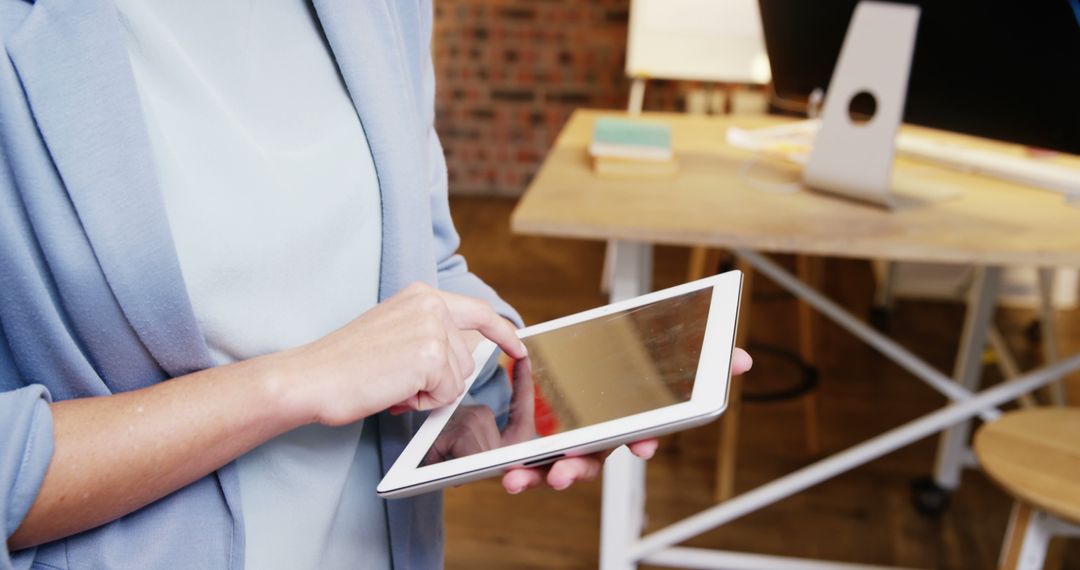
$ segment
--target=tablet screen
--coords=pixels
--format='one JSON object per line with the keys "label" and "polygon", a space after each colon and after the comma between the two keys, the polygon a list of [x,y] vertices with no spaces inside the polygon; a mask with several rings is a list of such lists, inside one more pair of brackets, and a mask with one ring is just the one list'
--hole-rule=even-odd
{"label": "tablet screen", "polygon": [[419,465],[428,465],[534,439],[688,401],[692,393],[714,288],[706,288],[523,338],[530,357],[507,366],[513,369],[509,391],[501,379],[474,391],[477,397],[467,396],[453,414]]}

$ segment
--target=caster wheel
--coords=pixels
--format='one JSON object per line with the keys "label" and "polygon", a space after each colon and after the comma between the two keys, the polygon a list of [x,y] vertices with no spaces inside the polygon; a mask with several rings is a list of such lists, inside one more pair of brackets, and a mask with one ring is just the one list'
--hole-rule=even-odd
{"label": "caster wheel", "polygon": [[952,492],[940,486],[930,477],[913,480],[911,484],[911,495],[912,503],[917,512],[926,517],[937,518],[947,510],[950,504]]}
{"label": "caster wheel", "polygon": [[872,307],[869,314],[869,320],[871,325],[876,329],[880,331],[889,331],[891,312],[889,309],[880,307]]}
{"label": "caster wheel", "polygon": [[1024,335],[1027,340],[1034,344],[1042,343],[1042,328],[1040,322],[1037,320],[1032,320],[1024,329]]}

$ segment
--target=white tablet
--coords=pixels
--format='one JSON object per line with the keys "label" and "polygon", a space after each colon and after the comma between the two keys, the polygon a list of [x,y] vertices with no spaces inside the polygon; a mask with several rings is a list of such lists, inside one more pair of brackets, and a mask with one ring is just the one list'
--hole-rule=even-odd
{"label": "white tablet", "polygon": [[474,353],[478,371],[465,382],[468,389],[455,403],[432,412],[377,487],[378,496],[389,498],[405,497],[498,474],[512,467],[542,465],[567,456],[583,455],[702,424],[716,418],[726,408],[742,278],[741,272],[733,271],[529,327],[518,331],[528,351],[527,359],[514,363],[513,380],[508,390],[502,378],[483,386],[473,386],[485,365],[491,362],[497,347],[487,340]]}

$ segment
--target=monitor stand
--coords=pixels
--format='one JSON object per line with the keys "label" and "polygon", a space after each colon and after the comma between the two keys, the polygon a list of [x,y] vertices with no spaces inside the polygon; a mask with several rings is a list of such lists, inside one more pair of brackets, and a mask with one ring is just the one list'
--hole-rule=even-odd
{"label": "monitor stand", "polygon": [[[904,206],[907,201],[893,192],[892,170],[897,135],[902,119],[920,12],[918,6],[863,0],[856,7],[824,101],[821,126],[804,173],[804,184],[815,189],[892,208]],[[857,115],[852,110],[857,107],[869,110],[869,115]]]}

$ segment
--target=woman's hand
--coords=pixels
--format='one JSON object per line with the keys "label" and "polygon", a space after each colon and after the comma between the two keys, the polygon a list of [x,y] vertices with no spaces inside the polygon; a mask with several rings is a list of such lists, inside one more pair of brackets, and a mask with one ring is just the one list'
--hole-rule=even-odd
{"label": "woman's hand", "polygon": [[[593,480],[600,472],[603,462],[611,451],[607,451],[586,456],[566,458],[545,467],[533,468],[518,468],[510,470],[503,476],[502,483],[504,488],[508,493],[515,494],[544,483],[556,490],[566,489],[576,482]],[[653,438],[629,444],[630,451],[642,459],[650,459],[655,453],[658,447],[658,441]],[[752,368],[752,359],[743,349],[735,348],[732,359],[732,375],[740,375]]]}
{"label": "woman's hand", "polygon": [[451,403],[464,391],[464,381],[475,369],[471,348],[475,343],[475,331],[495,342],[502,350],[514,358],[525,358],[525,349],[511,324],[478,299],[442,292],[423,284],[414,284],[365,313],[341,329],[308,345],[271,356],[280,373],[277,379],[288,409],[299,416],[301,422],[317,422],[329,425],[341,425],[353,422],[391,407],[397,409],[428,410]]}
{"label": "woman's hand", "polygon": [[462,405],[457,408],[425,457],[423,464],[434,463],[462,457],[530,440],[536,438],[534,395],[530,361],[528,357],[514,361],[513,381],[511,398],[505,426],[500,430],[495,413],[486,405]]}

